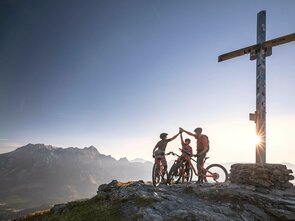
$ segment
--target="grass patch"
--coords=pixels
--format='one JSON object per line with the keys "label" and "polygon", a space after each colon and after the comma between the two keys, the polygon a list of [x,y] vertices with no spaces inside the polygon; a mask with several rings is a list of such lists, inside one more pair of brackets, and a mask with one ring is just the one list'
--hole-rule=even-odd
{"label": "grass patch", "polygon": [[124,200],[125,201],[130,201],[134,202],[137,206],[141,207],[145,207],[150,205],[158,201],[157,199],[151,197],[147,197],[135,195],[133,195]]}
{"label": "grass patch", "polygon": [[[90,199],[82,201],[76,201],[70,202],[56,210],[55,213],[50,211],[40,211],[30,215],[22,219],[18,219],[18,221],[111,221],[130,220],[134,220],[133,214],[128,215],[124,214],[124,211],[130,207],[136,210],[141,207],[145,207],[149,206],[158,201],[157,199],[153,197],[136,195],[137,194],[130,195],[124,199],[117,199],[115,196],[114,198],[108,195],[102,195],[98,195]],[[117,186],[123,187],[127,187],[132,185],[132,181],[127,183],[117,183]]]}
{"label": "grass patch", "polygon": [[117,221],[121,220],[121,202],[117,201],[103,201],[95,198],[81,202],[77,201],[68,203],[67,206],[61,214],[54,214],[48,211],[44,211],[43,213],[32,214],[23,219],[19,219],[19,221]]}

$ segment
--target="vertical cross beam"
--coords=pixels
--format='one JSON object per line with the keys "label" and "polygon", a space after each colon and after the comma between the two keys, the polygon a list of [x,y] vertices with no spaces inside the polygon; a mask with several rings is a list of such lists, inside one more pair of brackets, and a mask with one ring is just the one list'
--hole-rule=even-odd
{"label": "vertical cross beam", "polygon": [[261,47],[257,50],[256,59],[256,111],[255,115],[256,121],[256,134],[260,137],[261,141],[260,143],[256,145],[256,163],[262,163],[262,164],[266,163],[266,58],[266,49],[262,47],[262,46],[266,39],[266,11],[262,11],[257,14],[257,44],[261,45]]}

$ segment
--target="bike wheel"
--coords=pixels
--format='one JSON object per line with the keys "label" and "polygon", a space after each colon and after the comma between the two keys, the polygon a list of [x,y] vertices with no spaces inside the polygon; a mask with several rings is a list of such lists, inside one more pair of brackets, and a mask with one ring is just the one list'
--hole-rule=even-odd
{"label": "bike wheel", "polygon": [[163,182],[166,186],[167,184],[168,174],[167,169],[164,173],[163,178]]}
{"label": "bike wheel", "polygon": [[167,180],[167,184],[169,184],[169,185],[178,183],[181,177],[180,176],[179,169],[179,165],[176,163],[174,163],[171,168],[168,174]]}
{"label": "bike wheel", "polygon": [[209,165],[206,169],[206,173],[203,178],[204,181],[206,182],[213,183],[217,183],[226,182],[228,179],[228,173],[227,171],[222,165],[218,164],[211,164],[213,165]]}
{"label": "bike wheel", "polygon": [[159,184],[161,180],[161,177],[159,171],[160,173],[160,168],[159,164],[155,163],[154,162],[152,173],[152,181],[154,186],[160,185]]}
{"label": "bike wheel", "polygon": [[189,169],[184,169],[186,170],[182,177],[181,176],[181,181],[184,182],[191,182],[193,174],[193,172],[192,168],[187,168]]}

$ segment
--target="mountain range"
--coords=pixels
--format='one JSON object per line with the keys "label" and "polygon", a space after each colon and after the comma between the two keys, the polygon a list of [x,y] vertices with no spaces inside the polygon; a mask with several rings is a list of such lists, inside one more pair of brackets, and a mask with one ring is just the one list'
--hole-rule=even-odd
{"label": "mountain range", "polygon": [[16,211],[40,206],[41,205],[49,205],[93,196],[100,184],[107,183],[115,179],[127,181],[140,179],[145,180],[151,180],[152,162],[131,162],[124,158],[117,160],[109,156],[99,153],[95,146],[86,147],[82,149],[70,147],[71,148],[58,148],[50,145],[38,144],[28,144],[8,153],[0,154],[0,212],[2,208]]}

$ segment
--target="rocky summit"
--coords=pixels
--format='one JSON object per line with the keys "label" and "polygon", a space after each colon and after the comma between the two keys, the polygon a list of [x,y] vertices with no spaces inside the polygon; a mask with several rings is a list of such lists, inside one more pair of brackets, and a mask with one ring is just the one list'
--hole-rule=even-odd
{"label": "rocky summit", "polygon": [[261,220],[265,221],[280,220],[295,220],[295,187],[283,190],[275,189],[258,188],[254,186],[228,183],[216,184],[180,184],[169,186],[164,185],[156,187],[142,181],[132,182],[119,182],[115,180],[108,184],[104,184],[99,186],[96,196],[89,200],[79,201],[56,205],[50,210],[30,216],[24,219],[18,219],[24,221],[41,220],[87,220],[91,221],[100,220],[135,220],[140,221],[191,220],[216,221],[222,220],[244,221]]}

